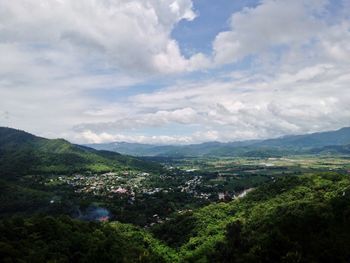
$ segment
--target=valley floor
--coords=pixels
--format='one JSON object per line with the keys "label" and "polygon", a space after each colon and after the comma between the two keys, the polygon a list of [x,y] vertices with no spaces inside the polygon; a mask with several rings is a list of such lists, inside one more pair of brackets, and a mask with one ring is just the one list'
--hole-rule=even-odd
{"label": "valley floor", "polygon": [[350,207],[350,159],[346,156],[289,156],[282,158],[193,158],[164,160],[163,164],[166,168],[163,173],[132,170],[123,170],[100,173],[78,173],[55,175],[27,175],[14,180],[1,179],[0,208],[1,221],[0,256],[3,262],[48,262],[95,262],[102,252],[105,262],[347,262],[350,258],[350,224],[348,215]]}

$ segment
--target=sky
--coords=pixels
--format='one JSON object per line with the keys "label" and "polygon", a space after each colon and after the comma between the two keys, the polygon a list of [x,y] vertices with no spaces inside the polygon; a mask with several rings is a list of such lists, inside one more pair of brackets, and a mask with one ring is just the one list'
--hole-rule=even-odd
{"label": "sky", "polygon": [[268,138],[336,129],[350,125],[350,0],[130,0],[0,0],[0,126],[17,128],[48,138],[64,138],[75,143],[97,143],[119,141],[160,144],[186,144],[210,141],[231,141]]}

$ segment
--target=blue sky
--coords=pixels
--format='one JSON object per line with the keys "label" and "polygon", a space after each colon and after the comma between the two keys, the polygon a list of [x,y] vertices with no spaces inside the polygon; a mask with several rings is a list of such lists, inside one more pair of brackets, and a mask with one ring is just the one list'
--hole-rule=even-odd
{"label": "blue sky", "polygon": [[172,35],[179,43],[180,48],[183,54],[188,55],[192,55],[193,53],[202,52],[207,54],[211,54],[211,45],[217,34],[223,31],[229,30],[229,19],[233,13],[241,11],[243,8],[256,6],[259,3],[255,0],[244,0],[240,1],[224,0],[211,1],[209,0],[197,0],[193,2],[193,8],[198,15],[196,19],[192,21],[181,20],[172,32]]}
{"label": "blue sky", "polygon": [[211,141],[232,141],[273,137],[336,129],[350,125],[349,87],[350,75],[350,0],[244,0],[240,1],[226,0],[91,0],[30,0],[0,1],[0,125],[18,128],[49,138],[62,137],[77,143],[121,141],[163,144],[184,144]]}

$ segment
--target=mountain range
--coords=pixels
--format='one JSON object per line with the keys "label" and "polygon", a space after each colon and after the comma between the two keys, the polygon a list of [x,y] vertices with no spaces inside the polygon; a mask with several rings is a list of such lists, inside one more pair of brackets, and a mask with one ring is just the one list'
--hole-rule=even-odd
{"label": "mountain range", "polygon": [[233,142],[224,143],[220,142],[208,142],[199,144],[183,145],[157,145],[133,143],[121,142],[117,142],[94,144],[87,144],[86,146],[99,150],[106,150],[136,156],[153,156],[176,157],[221,156],[276,156],[287,154],[325,154],[327,153],[350,154],[350,127],[345,127],[335,131],[322,132],[300,135],[294,135],[271,139],[263,140],[253,140]]}

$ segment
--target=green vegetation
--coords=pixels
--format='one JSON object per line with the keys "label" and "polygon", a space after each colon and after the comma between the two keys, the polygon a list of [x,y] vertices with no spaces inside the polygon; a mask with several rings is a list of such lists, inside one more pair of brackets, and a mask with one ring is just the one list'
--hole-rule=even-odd
{"label": "green vegetation", "polygon": [[72,220],[67,217],[36,217],[28,219],[17,218],[1,220],[0,256],[3,262],[21,261],[34,262],[54,261],[59,262],[94,262],[98,259],[107,262],[348,262],[350,255],[350,181],[348,176],[335,173],[323,173],[298,176],[288,176],[260,186],[245,197],[228,203],[213,204],[196,210],[185,212],[162,224],[154,226],[151,230],[155,237],[164,241],[159,241],[146,231],[132,226],[119,223],[90,223]]}
{"label": "green vegetation", "polygon": [[303,155],[279,157],[172,158],[155,158],[164,165],[145,159],[141,160],[109,152],[73,145],[63,140],[46,140],[17,130],[0,129],[0,262],[253,262],[350,262],[350,170],[349,155]]}
{"label": "green vegetation", "polygon": [[[250,193],[245,198],[228,203],[213,204],[178,218],[174,221],[154,228],[155,235],[174,247],[178,247],[180,258],[186,262],[348,262],[350,255],[350,230],[349,226],[350,198],[350,181],[348,176],[331,173],[282,178],[274,182],[263,185]],[[171,235],[177,240],[169,239],[168,232],[177,225],[176,235]]]}
{"label": "green vegetation", "polygon": [[99,173],[104,172],[126,170],[151,171],[162,171],[161,165],[151,162],[146,162],[139,159],[110,152],[103,151],[99,151],[89,148],[72,144],[62,139],[49,140],[35,136],[25,132],[8,128],[0,128],[0,176],[9,178],[20,175],[35,174],[59,174],[89,171]]}
{"label": "green vegetation", "polygon": [[163,245],[146,232],[130,225],[126,225],[118,223],[102,224],[73,220],[68,217],[37,217],[29,219],[15,218],[4,220],[0,222],[0,261],[3,262],[173,262],[177,260],[177,256],[173,250]]}

